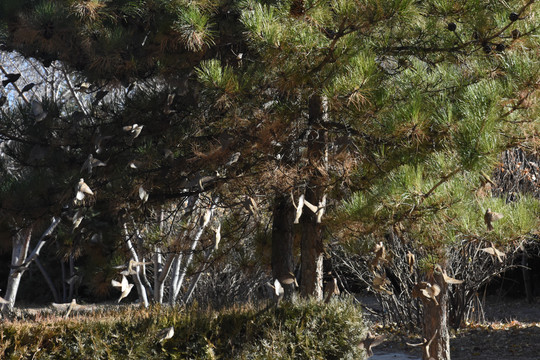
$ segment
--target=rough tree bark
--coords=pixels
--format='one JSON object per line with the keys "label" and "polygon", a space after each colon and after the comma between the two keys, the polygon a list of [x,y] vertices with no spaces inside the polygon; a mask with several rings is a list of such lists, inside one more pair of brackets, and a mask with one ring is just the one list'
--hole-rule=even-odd
{"label": "rough tree bark", "polygon": [[[301,294],[304,296],[312,296],[319,300],[323,299],[323,226],[317,222],[317,215],[310,211],[304,211],[300,220],[302,230],[301,243]],[[323,101],[320,95],[315,94],[310,97],[309,102],[309,111],[307,141],[307,159],[310,164],[311,172],[306,182],[305,199],[314,205],[318,205],[324,194],[324,190],[323,186],[324,178],[319,169],[314,164],[318,164],[322,165],[325,159],[326,141],[326,132],[321,124],[323,120],[324,113],[323,108]]]}
{"label": "rough tree bark", "polygon": [[[281,279],[290,276],[291,273],[294,273],[294,257],[293,253],[294,231],[293,223],[295,211],[289,196],[282,194],[276,195],[273,213],[272,238],[272,252],[271,259],[273,278]],[[284,298],[289,299],[294,291],[294,283],[292,284],[282,284],[285,291]]]}
{"label": "rough tree bark", "polygon": [[437,303],[430,299],[426,299],[422,298],[424,306],[424,311],[423,315],[424,321],[423,333],[424,332],[423,360],[450,360],[450,338],[448,326],[448,303],[449,299],[448,292],[448,287],[443,278],[443,274],[433,273],[430,282],[436,284],[440,287],[440,293],[437,297]]}

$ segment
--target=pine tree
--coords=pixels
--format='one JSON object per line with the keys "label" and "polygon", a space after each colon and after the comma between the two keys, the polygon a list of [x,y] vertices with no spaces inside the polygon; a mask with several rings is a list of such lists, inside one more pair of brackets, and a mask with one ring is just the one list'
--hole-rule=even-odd
{"label": "pine tree", "polygon": [[[187,164],[194,175],[198,166],[214,172],[228,153],[241,152],[242,167],[259,176],[259,187],[280,194],[293,194],[302,229],[302,285],[304,294],[319,296],[322,286],[322,257],[327,204],[350,195],[336,218],[360,234],[368,233],[378,240],[397,227],[430,256],[425,265],[425,281],[440,288],[439,298],[423,302],[426,309],[424,358],[450,359],[446,321],[446,294],[443,274],[432,270],[438,265],[445,268],[445,248],[461,237],[481,236],[496,242],[521,237],[536,227],[537,202],[526,198],[510,203],[494,198],[477,199],[471,190],[478,186],[479,174],[491,172],[501,151],[517,146],[536,149],[538,107],[534,100],[538,96],[537,28],[533,18],[539,7],[534,1],[505,3],[473,0],[463,2],[363,1],[343,0],[327,1],[227,1],[215,7],[211,2],[79,2],[69,7],[64,2],[10,3],[4,16],[7,26],[6,46],[46,60],[52,56],[82,70],[90,80],[123,80],[165,74],[167,83],[177,87],[188,78],[182,93],[197,90],[194,132],[216,140],[227,133],[234,138],[218,151],[205,141],[194,162],[188,162],[189,151],[170,168],[169,182],[156,186],[156,202],[178,195],[170,185],[183,175],[180,169]],[[483,215],[488,208],[506,215],[491,233],[485,229]],[[129,111],[121,111],[115,121],[125,124]]]}
{"label": "pine tree", "polygon": [[[206,208],[205,197],[199,197],[200,193],[211,192],[233,175],[234,167],[245,167],[232,150],[240,147],[251,127],[228,128],[218,121],[222,108],[208,114],[204,99],[216,86],[235,91],[227,71],[221,80],[200,94],[200,84],[195,81],[195,66],[207,52],[213,53],[223,45],[214,43],[213,34],[206,24],[213,15],[213,25],[228,21],[226,8],[217,8],[208,2],[184,4],[117,2],[108,4],[82,1],[76,4],[44,1],[38,4],[22,3],[5,3],[7,10],[2,15],[7,19],[4,50],[17,46],[22,53],[28,51],[42,60],[47,80],[60,68],[65,76],[62,92],[71,96],[58,96],[57,88],[50,91],[51,99],[42,93],[40,102],[45,118],[37,120],[29,101],[18,112],[6,113],[0,132],[3,140],[11,140],[5,151],[22,181],[15,180],[1,195],[6,204],[13,203],[22,208],[4,208],[3,217],[9,217],[18,210],[39,209],[36,214],[25,212],[19,217],[30,223],[51,215],[64,215],[71,222],[80,209],[85,214],[82,225],[77,230],[69,224],[56,237],[66,241],[66,251],[74,252],[75,244],[86,244],[97,241],[106,233],[109,240],[132,244],[131,240],[142,228],[155,225],[161,207],[171,207],[171,203],[196,202],[185,212],[194,218],[187,222],[198,224],[197,217],[203,218]],[[182,270],[178,253],[172,266],[181,280],[193,258],[192,252]],[[81,176],[95,195],[72,192]],[[224,53],[236,62],[231,46],[227,45]],[[14,199],[15,186],[27,200]],[[168,243],[173,252],[183,248],[183,244]],[[221,69],[201,66],[199,73]],[[136,280],[139,294],[146,292]],[[198,245],[200,234],[191,246]],[[64,64],[51,62],[62,59]],[[182,280],[174,288],[180,289]]]}
{"label": "pine tree", "polygon": [[[384,234],[395,229],[403,229],[430,258],[424,265],[426,281],[440,288],[439,300],[425,299],[424,358],[446,359],[450,357],[447,323],[447,286],[441,272],[432,271],[437,266],[445,267],[445,248],[459,239],[485,237],[498,241],[521,238],[537,227],[538,201],[526,198],[504,205],[503,199],[487,198],[479,199],[474,196],[481,174],[491,172],[501,151],[517,146],[536,149],[538,106],[526,99],[537,96],[539,70],[533,49],[539,46],[533,35],[539,31],[530,20],[538,6],[532,2],[504,5],[474,1],[463,3],[364,2],[344,1],[317,3],[298,1],[267,4],[255,1],[245,1],[242,6],[242,20],[248,30],[249,44],[257,56],[256,62],[261,65],[261,77],[256,77],[250,96],[258,86],[274,107],[267,111],[273,122],[280,118],[290,127],[282,133],[306,132],[307,156],[302,170],[308,193],[318,193],[318,198],[310,195],[309,201],[314,202],[333,187],[326,174],[336,175],[338,154],[331,152],[337,147],[339,135],[347,137],[352,145],[349,150],[357,156],[356,169],[351,179],[355,191],[345,205],[340,224],[347,221],[358,233],[384,239]],[[508,223],[500,223],[496,232],[485,232],[484,214],[488,208],[508,214]],[[318,97],[327,101],[327,109],[313,124],[313,102]],[[312,235],[311,249],[317,249],[319,235]],[[309,223],[316,228],[313,219],[305,219],[304,226]],[[313,260],[308,269],[316,269]],[[310,143],[309,135],[313,135],[316,140]],[[317,106],[324,109],[322,99]],[[329,164],[321,162],[328,156]]]}

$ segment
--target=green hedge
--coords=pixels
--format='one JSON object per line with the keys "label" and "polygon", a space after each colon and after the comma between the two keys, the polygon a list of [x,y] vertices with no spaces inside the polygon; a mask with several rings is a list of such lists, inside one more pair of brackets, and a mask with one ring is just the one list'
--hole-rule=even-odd
{"label": "green hedge", "polygon": [[[0,358],[5,359],[247,359],[361,359],[365,357],[363,350],[358,348],[358,344],[365,336],[367,330],[362,318],[361,309],[348,300],[326,304],[312,301],[302,301],[294,304],[282,303],[279,308],[271,307],[260,309],[250,306],[235,307],[218,312],[193,308],[188,311],[178,308],[155,306],[149,309],[125,308],[115,311],[104,311],[88,315],[76,315],[72,318],[65,320],[55,316],[44,317],[36,321],[10,321],[0,324]],[[158,330],[174,325],[175,335],[170,339],[158,344],[156,337]]]}

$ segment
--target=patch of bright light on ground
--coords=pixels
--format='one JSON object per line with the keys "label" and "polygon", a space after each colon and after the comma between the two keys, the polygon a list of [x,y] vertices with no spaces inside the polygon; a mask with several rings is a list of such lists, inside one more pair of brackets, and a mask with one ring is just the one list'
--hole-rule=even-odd
{"label": "patch of bright light on ground", "polygon": [[412,355],[401,353],[384,353],[382,354],[374,354],[371,358],[370,356],[370,360],[419,360],[421,359]]}

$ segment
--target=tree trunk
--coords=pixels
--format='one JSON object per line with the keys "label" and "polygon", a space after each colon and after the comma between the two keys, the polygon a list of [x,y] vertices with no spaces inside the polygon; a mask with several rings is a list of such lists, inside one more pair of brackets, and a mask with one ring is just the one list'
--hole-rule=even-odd
{"label": "tree trunk", "polygon": [[[164,296],[164,290],[165,280],[166,280],[171,268],[171,266],[176,256],[173,254],[168,254],[164,265],[160,266],[161,270],[159,271],[159,275],[156,282],[154,286],[154,293],[156,297],[155,301],[160,304],[164,303],[163,302]],[[154,267],[157,274],[158,273],[157,268],[159,267]]]}
{"label": "tree trunk", "polygon": [[40,261],[38,257],[37,259],[36,257],[35,262],[43,276],[49,287],[53,296],[54,302],[59,304],[60,300],[60,299],[57,291],[51,278],[44,267],[43,266]]}
{"label": "tree trunk", "polygon": [[61,267],[62,283],[62,302],[65,303],[67,302],[67,298],[68,292],[66,280],[67,280],[66,271],[65,261],[61,259],[60,263]]}
{"label": "tree trunk", "polygon": [[[171,301],[171,306],[175,303],[178,296],[180,290],[182,286],[188,270],[193,260],[195,250],[205,230],[209,224],[211,219],[214,212],[215,207],[219,197],[214,197],[211,206],[204,213],[199,220],[200,226],[192,241],[189,253],[183,266],[180,274],[174,288],[173,297]],[[177,264],[180,266],[180,263]]]}
{"label": "tree trunk", "polygon": [[[149,305],[148,298],[146,289],[143,285],[141,281],[140,274],[140,268],[138,265],[135,269],[135,274],[132,275],[132,278],[138,293],[139,299],[146,309]],[[130,236],[126,223],[123,224],[126,238],[126,245],[128,248],[134,261],[139,262],[139,257],[131,241]]]}
{"label": "tree trunk", "polygon": [[[70,254],[69,259],[69,275],[68,279],[72,279],[72,278],[75,274],[74,263],[74,259],[73,254]],[[68,298],[70,302],[73,299],[74,295],[74,289],[75,283],[74,281],[70,281],[69,286],[69,291]]]}
{"label": "tree trunk", "polygon": [[[301,250],[301,292],[303,296],[312,296],[319,300],[323,299],[323,227],[317,220],[317,215],[311,211],[308,210],[303,212],[300,221],[302,225]],[[305,200],[309,201],[313,205],[317,206],[322,199],[324,191],[323,186],[324,180],[324,176],[314,164],[322,165],[326,163],[326,132],[321,123],[323,120],[323,102],[321,96],[317,95],[313,95],[309,100],[309,112],[307,140],[307,160],[310,165],[311,173],[308,178],[305,193]]]}
{"label": "tree trunk", "polygon": [[[290,274],[294,274],[294,260],[293,251],[294,231],[293,222],[295,213],[289,196],[281,194],[275,197],[275,204],[273,212],[272,239],[272,251],[271,260],[273,277],[279,279],[290,276]],[[294,283],[292,284],[283,284],[285,292],[284,297],[289,300],[294,290]]]}
{"label": "tree trunk", "polygon": [[440,294],[437,298],[438,304],[430,299],[422,298],[424,306],[424,339],[425,343],[423,347],[423,360],[450,360],[450,339],[448,327],[448,302],[449,298],[448,293],[448,288],[441,274],[434,273],[431,282],[440,286]]}
{"label": "tree trunk", "polygon": [[[153,299],[155,303],[161,304],[163,300],[164,292],[164,285],[163,281],[164,280],[160,281],[160,275],[164,268],[163,265],[163,261],[162,250],[161,246],[157,245],[154,249],[153,260],[154,269],[153,284],[154,293]],[[160,212],[159,225],[160,237],[164,237],[163,236],[165,229],[165,213],[162,205]]]}
{"label": "tree trunk", "polygon": [[7,308],[11,310],[14,307],[15,301],[22,276],[25,271],[17,271],[16,267],[22,266],[27,256],[32,233],[32,227],[21,230],[13,237],[12,262],[11,260],[12,269],[9,276],[6,291],[4,298],[9,302]]}
{"label": "tree trunk", "polygon": [[534,299],[532,285],[531,274],[531,270],[529,266],[529,258],[527,253],[526,250],[523,250],[522,255],[521,261],[522,269],[523,280],[524,284],[524,288],[528,304],[529,303],[534,303]]}
{"label": "tree trunk", "polygon": [[[12,268],[9,275],[5,298],[10,302],[8,306],[9,310],[13,308],[18,290],[21,278],[23,274],[34,260],[38,257],[41,250],[45,245],[49,237],[60,222],[60,218],[55,218],[53,217],[50,225],[47,229],[41,236],[36,246],[30,254],[28,254],[32,231],[32,227],[24,230],[16,235],[13,240],[12,263]],[[5,309],[3,305],[1,309]]]}
{"label": "tree trunk", "polygon": [[175,304],[176,300],[175,294],[178,292],[177,287],[179,282],[181,262],[182,260],[182,254],[178,254],[174,256],[172,264],[172,269],[170,281],[169,292],[169,297],[168,301],[171,306]]}
{"label": "tree trunk", "polygon": [[219,240],[221,236],[220,231],[221,226],[221,222],[219,222],[219,228],[216,232],[216,237],[214,247],[208,249],[205,253],[204,261],[200,264],[196,275],[192,281],[187,291],[184,295],[182,302],[186,305],[190,300],[199,281],[202,276],[204,269],[208,266],[210,257],[218,248]]}

